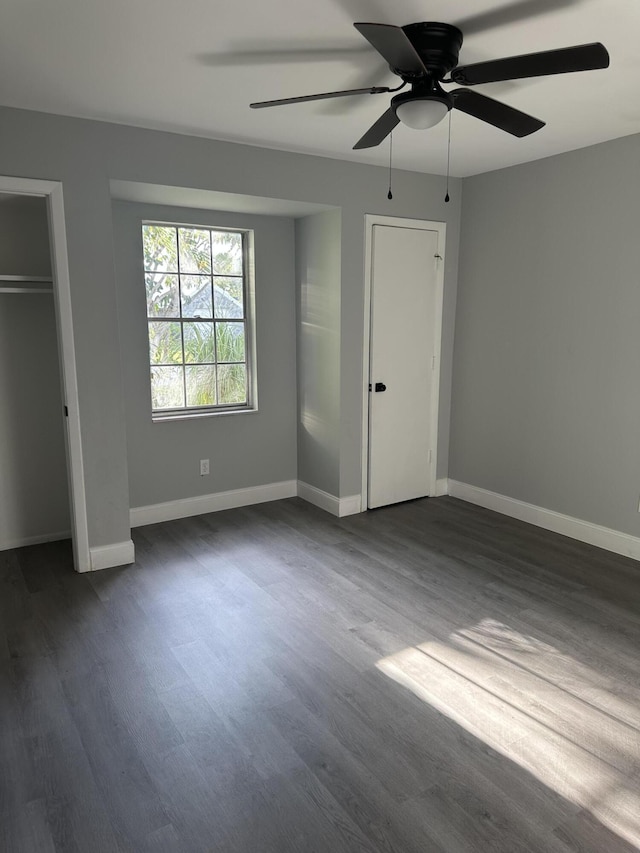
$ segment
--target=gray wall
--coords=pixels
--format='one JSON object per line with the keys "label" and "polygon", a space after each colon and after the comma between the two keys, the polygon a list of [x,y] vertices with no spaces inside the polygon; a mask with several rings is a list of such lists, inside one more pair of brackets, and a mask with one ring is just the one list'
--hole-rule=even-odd
{"label": "gray wall", "polygon": [[[339,451],[341,495],[356,494],[360,487],[360,442],[362,395],[363,285],[364,214],[373,213],[445,221],[448,226],[445,278],[448,312],[445,317],[444,352],[451,348],[457,269],[461,180],[451,181],[451,204],[444,204],[445,178],[398,171],[394,174],[394,200],[386,200],[387,171],[382,168],[130,127],[1,108],[0,167],[3,174],[63,181],[79,386],[81,426],[91,547],[129,539],[129,500],[124,403],[114,269],[110,179],[157,184],[318,203],[342,208],[342,279],[340,319],[340,354],[341,362]],[[441,436],[447,436],[450,390],[443,382],[441,402]],[[447,446],[441,443],[437,470],[446,469]]]}
{"label": "gray wall", "polygon": [[[3,294],[0,289],[0,549],[34,538],[64,533],[70,529],[70,521],[56,325],[53,294]],[[47,213],[44,199],[0,194],[0,275],[51,276]]]}
{"label": "gray wall", "polygon": [[640,136],[632,136],[590,148],[465,180],[454,368],[450,472],[451,478],[631,534],[639,535],[640,457],[637,440],[640,435],[640,239]]}
{"label": "gray wall", "polygon": [[333,495],[340,495],[340,332],[341,284],[341,216],[339,210],[331,210],[296,220],[296,265],[298,320],[297,353],[298,363],[298,479]]}
{"label": "gray wall", "polygon": [[[292,219],[118,202],[113,203],[113,217],[121,349],[123,360],[129,479],[131,506],[136,507],[205,494],[296,479],[296,367],[294,251],[294,223]],[[142,267],[141,221],[145,219],[172,222],[253,229],[255,260],[258,412],[152,423],[145,296]],[[210,458],[210,476],[199,475],[199,459]]]}

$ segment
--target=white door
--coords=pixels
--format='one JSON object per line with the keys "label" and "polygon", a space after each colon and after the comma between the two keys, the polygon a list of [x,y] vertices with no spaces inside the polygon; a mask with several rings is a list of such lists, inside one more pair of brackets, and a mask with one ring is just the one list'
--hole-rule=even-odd
{"label": "white door", "polygon": [[436,345],[440,306],[437,297],[439,269],[438,232],[434,230],[373,224],[371,244],[371,306],[368,479],[368,507],[373,508],[432,494],[435,478],[434,427]]}

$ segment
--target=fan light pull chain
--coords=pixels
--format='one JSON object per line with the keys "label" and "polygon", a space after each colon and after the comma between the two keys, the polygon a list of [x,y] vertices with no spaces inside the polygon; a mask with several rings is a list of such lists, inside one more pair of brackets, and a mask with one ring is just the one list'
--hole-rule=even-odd
{"label": "fan light pull chain", "polygon": [[393,133],[391,132],[389,137],[390,141],[389,154],[389,187],[387,197],[391,201],[393,197],[391,186],[392,166],[392,147]]}
{"label": "fan light pull chain", "polygon": [[451,145],[451,128],[452,110],[449,110],[448,142],[447,157],[447,166],[446,189],[446,193],[444,201],[447,203],[450,201],[449,190],[450,161]]}

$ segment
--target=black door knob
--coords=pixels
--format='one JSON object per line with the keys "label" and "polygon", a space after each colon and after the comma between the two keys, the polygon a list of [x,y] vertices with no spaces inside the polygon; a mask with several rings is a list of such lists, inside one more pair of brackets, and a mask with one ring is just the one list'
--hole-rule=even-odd
{"label": "black door knob", "polygon": [[386,391],[386,386],[385,384],[381,382],[377,382],[376,384],[375,382],[375,391],[378,392],[382,392]]}

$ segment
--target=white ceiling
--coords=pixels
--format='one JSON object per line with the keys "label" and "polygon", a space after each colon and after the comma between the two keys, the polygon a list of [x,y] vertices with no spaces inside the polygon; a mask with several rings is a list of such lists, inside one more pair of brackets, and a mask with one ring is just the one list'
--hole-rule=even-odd
{"label": "white ceiling", "polygon": [[[480,86],[476,89],[547,121],[547,127],[527,138],[517,139],[456,111],[453,115],[451,173],[463,177],[640,132],[640,0],[395,0],[273,0],[269,2],[217,0],[0,0],[0,101],[3,105],[130,124],[374,164],[388,163],[388,142],[373,150],[352,151],[353,144],[387,107],[389,95],[364,96],[250,111],[248,102],[371,85],[394,85],[399,81],[351,24],[357,20],[403,25],[427,19],[459,25],[466,35],[459,59],[462,64],[601,40],[611,53],[610,69]],[[442,175],[446,169],[447,121],[432,130],[416,131],[400,126],[394,134],[394,166]]]}

